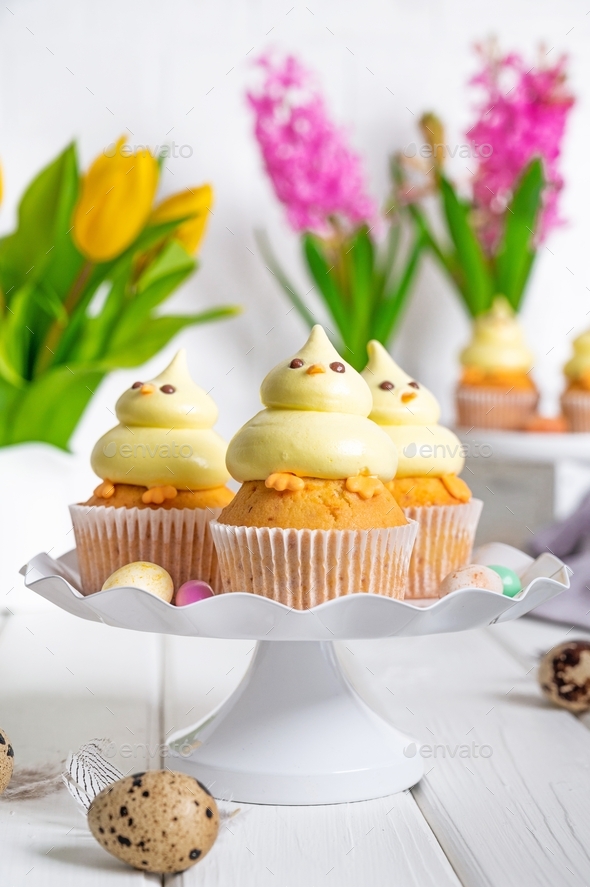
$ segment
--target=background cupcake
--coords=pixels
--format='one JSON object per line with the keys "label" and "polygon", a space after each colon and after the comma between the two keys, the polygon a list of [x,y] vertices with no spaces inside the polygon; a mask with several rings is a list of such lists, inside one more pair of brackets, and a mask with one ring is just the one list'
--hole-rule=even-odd
{"label": "background cupcake", "polygon": [[227,455],[228,469],[243,486],[212,528],[219,557],[225,591],[246,591],[260,594],[297,608],[307,608],[344,594],[367,591],[402,598],[415,531],[384,484],[394,477],[398,457],[392,440],[367,417],[371,409],[371,393],[360,375],[340,357],[319,325],[314,327],[305,346],[293,357],[282,362],[267,375],[261,386],[261,399],[266,408],[245,425],[230,442]]}
{"label": "background cupcake", "polygon": [[147,561],[159,564],[171,574],[176,588],[189,579],[202,579],[218,589],[219,581],[217,560],[208,524],[231,499],[234,494],[224,485],[229,478],[225,463],[226,443],[212,428],[217,418],[217,408],[214,402],[190,377],[184,351],[180,351],[168,367],[151,382],[136,382],[118,399],[115,410],[119,423],[96,442],[91,458],[92,468],[102,480],[87,503],[70,506],[76,541],[83,592],[88,593],[98,590],[113,571],[130,562]]}
{"label": "background cupcake", "polygon": [[590,329],[575,339],[573,343],[573,355],[564,368],[567,386],[561,398],[561,404],[563,413],[570,431],[577,432],[590,432]]}
{"label": "background cupcake", "polygon": [[393,360],[380,343],[371,340],[368,347],[369,362],[363,373],[373,396],[373,406],[370,418],[379,424],[395,443],[399,458],[396,477],[387,484],[408,519],[418,522],[419,529],[410,564],[406,597],[423,598],[437,596],[441,580],[451,571],[469,562],[482,503],[472,498],[468,485],[458,476],[464,465],[463,448],[455,433],[437,423],[441,412],[438,403],[430,391],[407,375]]}
{"label": "background cupcake", "polygon": [[460,360],[463,367],[463,375],[456,393],[456,405],[459,426],[514,430],[524,428],[535,413],[540,396],[529,373],[533,367],[533,357],[524,340],[524,336],[516,315],[505,298],[500,296],[494,300],[491,310],[480,315],[474,321],[472,342],[461,353]]}

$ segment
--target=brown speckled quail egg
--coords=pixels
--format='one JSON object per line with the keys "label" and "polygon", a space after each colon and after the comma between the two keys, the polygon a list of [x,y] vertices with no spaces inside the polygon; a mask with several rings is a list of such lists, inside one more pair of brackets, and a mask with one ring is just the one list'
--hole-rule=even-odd
{"label": "brown speckled quail egg", "polygon": [[546,696],[554,703],[575,713],[579,713],[590,709],[590,642],[573,640],[559,645],[548,652],[543,658],[540,664],[538,678],[542,689]]}
{"label": "brown speckled quail egg", "polygon": [[0,729],[0,795],[5,791],[12,777],[14,762],[14,754],[12,746],[4,732]]}
{"label": "brown speckled quail egg", "polygon": [[194,778],[178,772],[164,770],[136,774],[117,781],[100,792],[93,801],[88,812],[88,824],[93,835],[102,846],[114,856],[140,870],[157,873],[171,873],[183,871],[202,859],[211,848],[218,834],[219,816],[215,801],[204,786]]}
{"label": "brown speckled quail egg", "polygon": [[171,602],[174,592],[173,581],[169,573],[159,565],[149,562],[140,561],[127,564],[114,571],[103,584],[102,590],[121,587],[136,587],[149,592],[161,598],[167,602]]}

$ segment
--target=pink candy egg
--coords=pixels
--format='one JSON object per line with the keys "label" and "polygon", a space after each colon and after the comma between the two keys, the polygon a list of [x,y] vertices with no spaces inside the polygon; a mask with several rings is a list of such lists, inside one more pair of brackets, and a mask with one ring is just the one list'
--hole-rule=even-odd
{"label": "pink candy egg", "polygon": [[176,594],[175,603],[178,606],[184,606],[213,596],[212,588],[205,582],[200,580],[189,580],[180,586]]}

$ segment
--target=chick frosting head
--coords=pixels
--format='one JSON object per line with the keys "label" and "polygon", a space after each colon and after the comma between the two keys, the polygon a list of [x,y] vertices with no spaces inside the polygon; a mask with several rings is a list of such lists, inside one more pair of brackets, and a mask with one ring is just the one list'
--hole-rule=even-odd
{"label": "chick frosting head", "polygon": [[399,459],[396,478],[420,476],[440,477],[452,474],[459,474],[464,466],[464,457],[460,441],[452,431],[438,424],[440,409],[438,402],[432,393],[402,370],[378,341],[374,340],[368,343],[369,362],[362,374],[371,391],[374,404],[369,418],[378,423],[396,444]]}
{"label": "chick frosting head", "polygon": [[564,372],[567,378],[570,383],[576,383],[581,387],[590,391],[590,329],[576,338],[573,342],[573,355],[564,367]]}
{"label": "chick frosting head", "polygon": [[467,368],[475,368],[485,372],[500,370],[507,372],[528,373],[533,366],[534,358],[525,341],[523,330],[514,311],[504,296],[496,296],[490,310],[476,317],[473,326],[473,336],[471,342],[460,354],[461,365]]}
{"label": "chick frosting head", "polygon": [[374,476],[385,482],[394,478],[397,462],[397,453],[391,439],[368,418],[372,403],[371,393],[362,377],[338,354],[321,326],[315,325],[302,349],[276,366],[261,383],[261,399],[265,408],[241,428],[230,442],[227,455],[227,468],[237,481],[265,480],[275,472],[287,472],[297,476],[325,479],[345,479],[362,475]]}
{"label": "chick frosting head", "polygon": [[110,482],[152,487],[169,485],[179,490],[203,490],[223,486],[229,478],[225,463],[226,443],[212,428],[218,416],[217,406],[207,393],[193,382],[188,369],[185,350],[181,350],[163,372],[149,382],[137,381],[119,397],[115,409],[119,424],[108,432],[95,444],[91,457],[92,468],[99,477]]}

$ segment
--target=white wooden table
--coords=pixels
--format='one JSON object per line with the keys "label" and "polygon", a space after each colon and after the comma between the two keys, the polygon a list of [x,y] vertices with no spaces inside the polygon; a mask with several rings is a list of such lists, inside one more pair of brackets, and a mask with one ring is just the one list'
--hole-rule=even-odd
{"label": "white wooden table", "polygon": [[[590,885],[590,723],[548,705],[541,697],[534,674],[538,655],[562,639],[583,636],[579,631],[526,619],[519,622],[461,634],[339,645],[340,655],[355,685],[373,706],[433,749],[423,781],[412,791],[374,801],[339,806],[296,808],[239,805],[239,813],[226,823],[211,854],[189,872],[168,881],[128,869],[104,852],[95,842],[65,789],[36,800],[0,800],[0,887],[125,887],[173,882],[181,887],[315,887],[319,885],[390,887],[445,887],[453,885],[513,887]],[[11,607],[0,619],[0,725],[11,737],[18,767],[40,767],[56,771],[68,752],[92,738],[110,737],[116,750],[113,761],[126,772],[166,766],[160,750],[168,734],[201,718],[234,688],[247,666],[254,644],[143,635],[85,622],[56,609],[30,610]]]}

